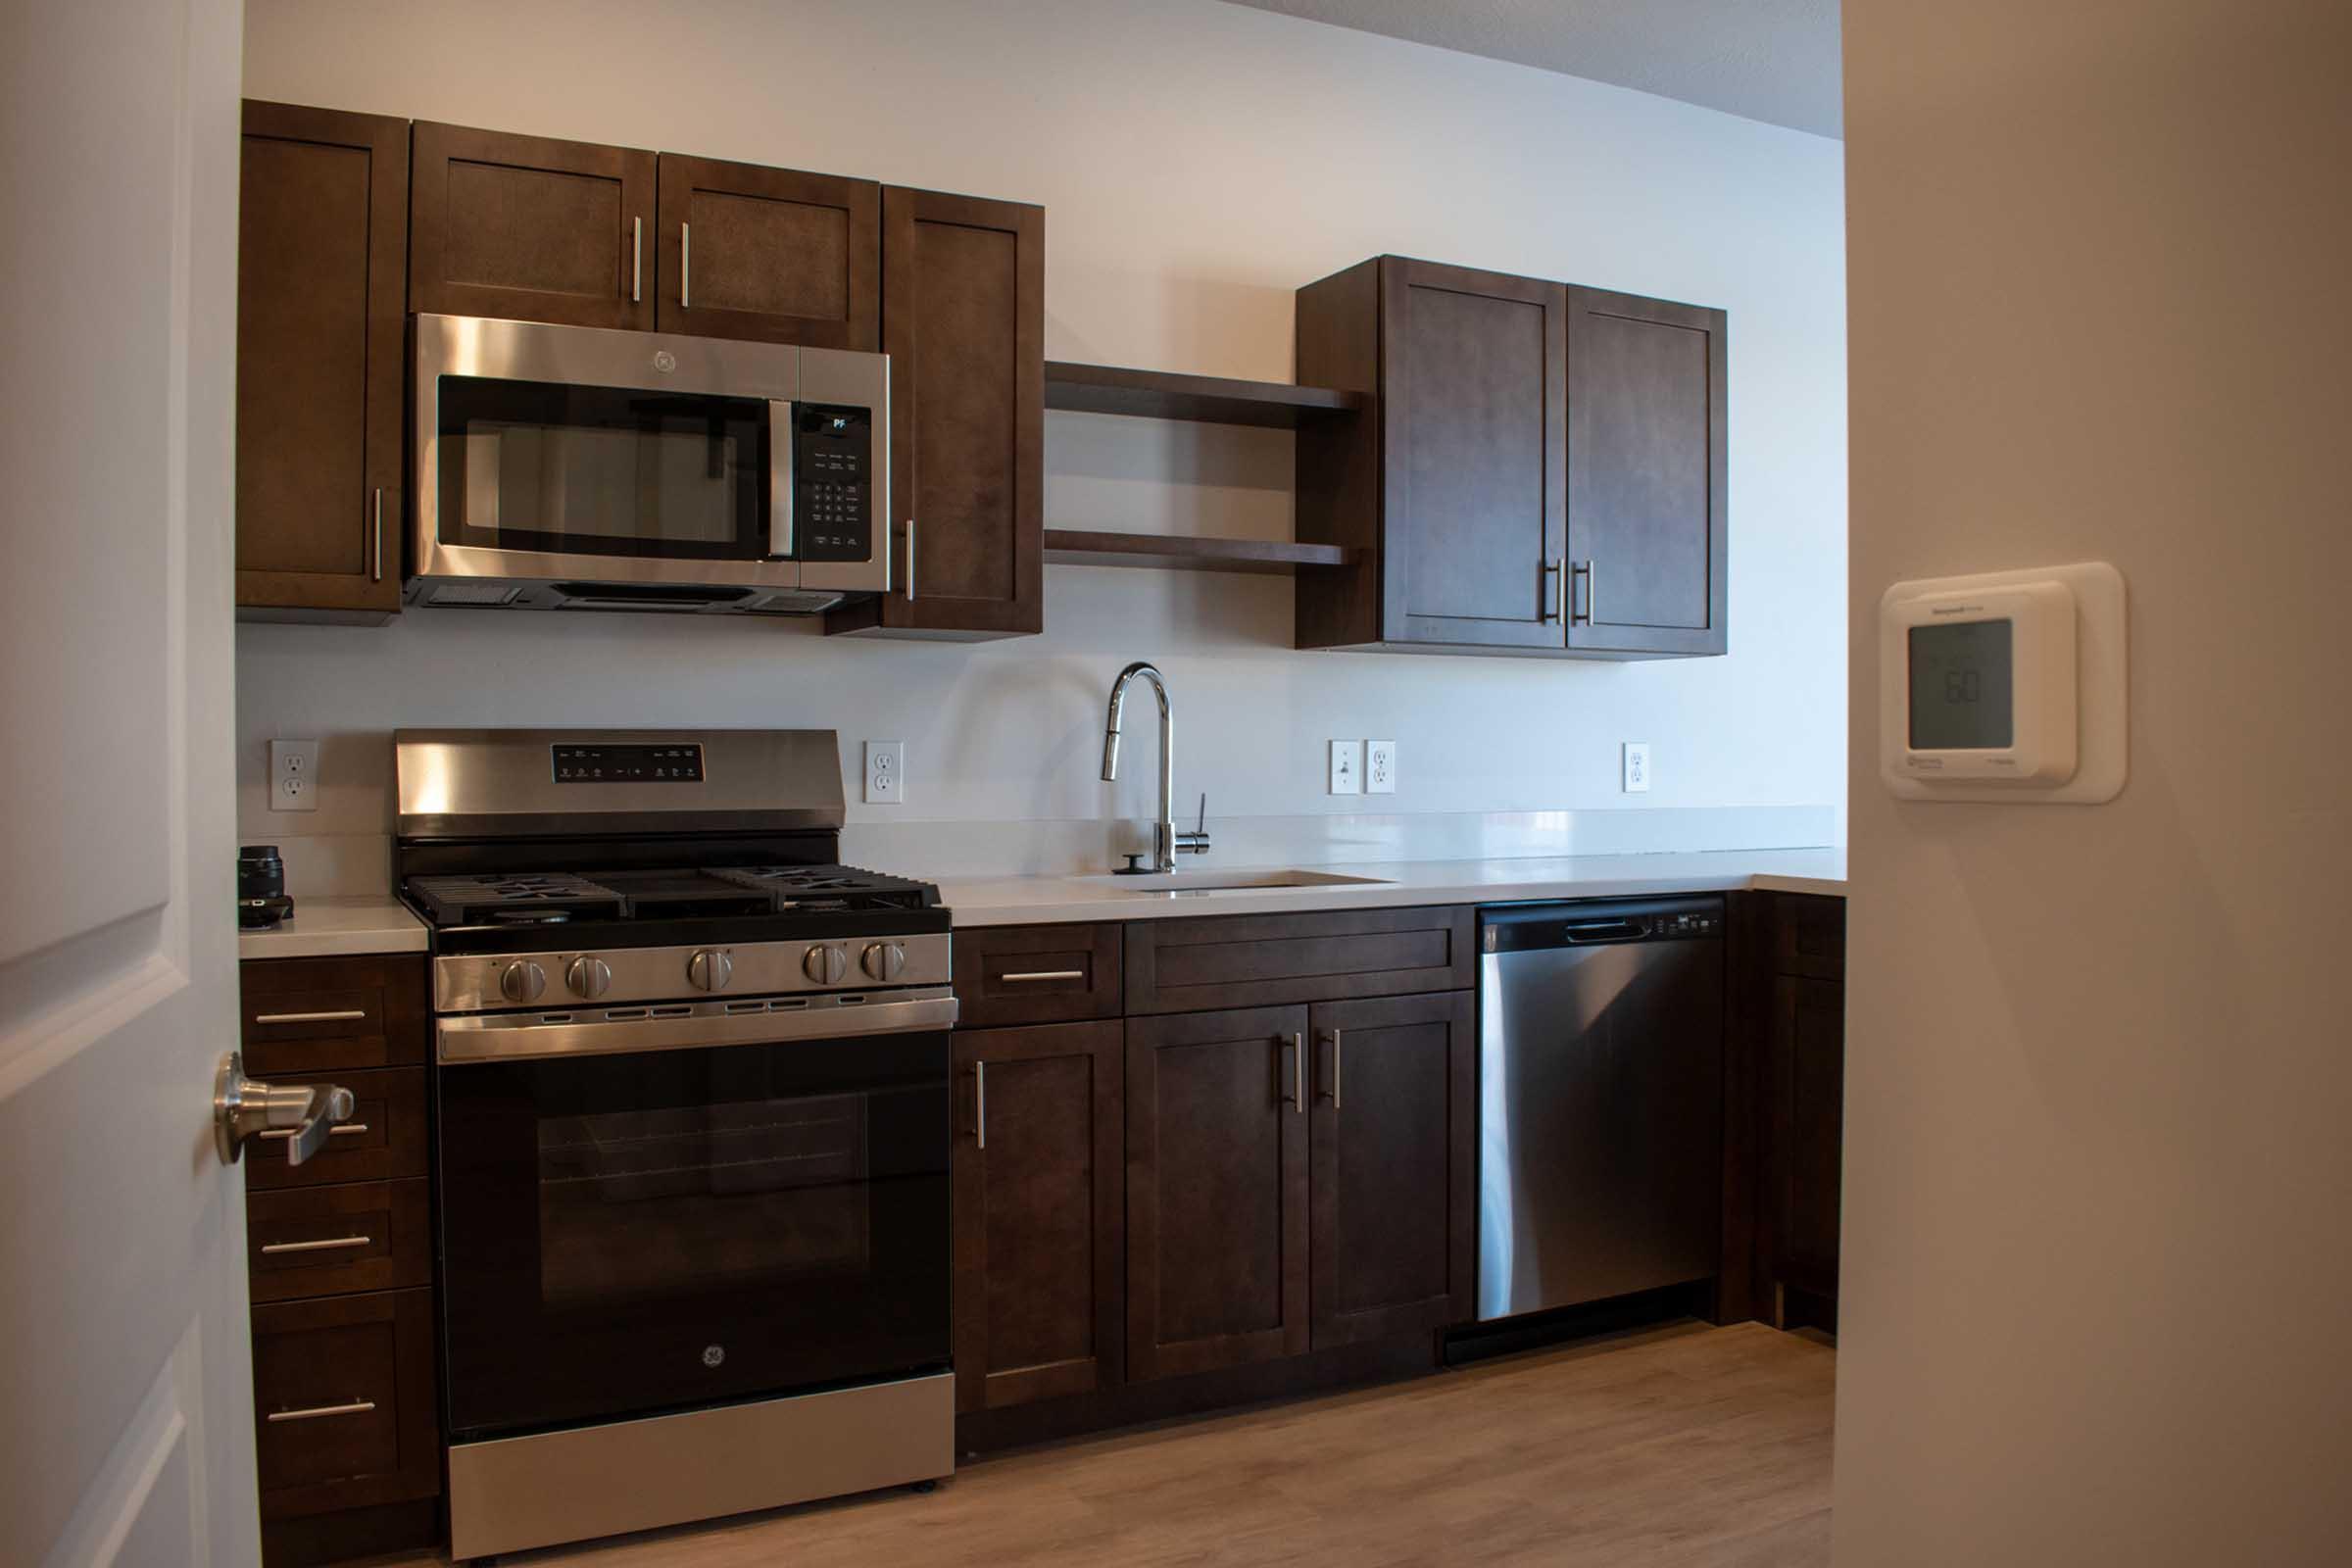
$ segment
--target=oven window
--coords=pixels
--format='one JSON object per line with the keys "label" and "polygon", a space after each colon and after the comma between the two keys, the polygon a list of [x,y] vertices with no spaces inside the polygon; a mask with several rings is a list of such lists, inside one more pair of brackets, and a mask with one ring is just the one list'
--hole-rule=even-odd
{"label": "oven window", "polygon": [[949,1035],[917,1034],[441,1065],[435,1069],[448,1416],[451,1430],[478,1437],[902,1375],[947,1363],[951,1313]]}
{"label": "oven window", "polygon": [[446,375],[439,382],[438,504],[444,544],[536,552],[681,559],[762,559],[768,543],[768,405],[765,401]]}
{"label": "oven window", "polygon": [[842,1095],[551,1117],[538,1124],[539,1262],[541,1301],[558,1308],[790,1280],[857,1279],[870,1268],[866,1101]]}

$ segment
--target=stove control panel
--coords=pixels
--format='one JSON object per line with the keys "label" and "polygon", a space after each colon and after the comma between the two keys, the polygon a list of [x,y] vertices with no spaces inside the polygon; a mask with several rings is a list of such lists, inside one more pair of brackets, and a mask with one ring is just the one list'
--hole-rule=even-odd
{"label": "stove control panel", "polygon": [[433,960],[435,1010],[446,1014],[532,1005],[551,994],[562,1004],[597,1004],[580,1017],[602,1017],[602,1008],[643,1006],[717,994],[735,998],[806,996],[819,991],[851,991],[879,984],[898,988],[952,984],[952,933],[939,932],[854,941],[786,941],[740,943],[725,947],[606,948],[596,952],[555,950],[523,954],[440,956]]}
{"label": "stove control panel", "polygon": [[699,743],[644,744],[557,744],[551,746],[553,778],[560,783],[704,782],[704,749]]}

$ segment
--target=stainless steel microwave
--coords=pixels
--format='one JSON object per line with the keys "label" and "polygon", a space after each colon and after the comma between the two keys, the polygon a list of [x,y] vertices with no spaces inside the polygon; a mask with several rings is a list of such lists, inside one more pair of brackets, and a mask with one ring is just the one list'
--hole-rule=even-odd
{"label": "stainless steel microwave", "polygon": [[431,606],[805,614],[889,589],[889,359],[882,354],[421,314],[414,326],[415,481],[407,603]]}

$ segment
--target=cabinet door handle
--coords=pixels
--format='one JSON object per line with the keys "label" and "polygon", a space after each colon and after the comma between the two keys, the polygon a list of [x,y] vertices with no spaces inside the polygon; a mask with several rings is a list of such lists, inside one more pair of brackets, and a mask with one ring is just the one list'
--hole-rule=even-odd
{"label": "cabinet door handle", "polygon": [[641,302],[642,248],[642,217],[632,217],[632,277],[630,295],[631,303]]}
{"label": "cabinet door handle", "polygon": [[1014,972],[1005,972],[999,975],[999,981],[1006,983],[1022,983],[1069,980],[1081,980],[1085,978],[1085,971],[1077,969]]}
{"label": "cabinet door handle", "polygon": [[297,1421],[367,1413],[374,1410],[377,1406],[373,1400],[359,1399],[343,1403],[269,1412],[265,1419],[270,1423]]}
{"label": "cabinet door handle", "polygon": [[1563,562],[1557,558],[1544,564],[1542,568],[1544,608],[1540,615],[1540,623],[1557,620],[1561,614],[1561,577]]}
{"label": "cabinet door handle", "polygon": [[975,1089],[975,1130],[977,1147],[984,1151],[986,1146],[985,1061],[974,1061]]}
{"label": "cabinet door handle", "polygon": [[373,492],[371,543],[371,563],[370,581],[380,582],[382,578],[383,490],[379,485]]}
{"label": "cabinet door handle", "polygon": [[260,1250],[263,1255],[301,1253],[362,1248],[371,1245],[371,1238],[365,1235],[264,1245]]}
{"label": "cabinet door handle", "polygon": [[1335,1110],[1339,1109],[1341,1104],[1342,1054],[1343,1047],[1343,1032],[1337,1028],[1327,1031],[1332,1050],[1332,1067],[1328,1096]]}
{"label": "cabinet door handle", "polygon": [[363,1019],[368,1015],[364,1009],[336,1009],[264,1014],[258,1015],[252,1020],[255,1025],[265,1025],[339,1021],[354,1021]]}
{"label": "cabinet door handle", "polygon": [[691,309],[691,296],[690,224],[681,221],[681,257],[680,305],[682,310]]}
{"label": "cabinet door handle", "polygon": [[916,597],[916,519],[910,514],[906,520],[906,598],[911,603]]}
{"label": "cabinet door handle", "polygon": [[[328,1137],[351,1136],[365,1133],[369,1129],[367,1122],[339,1122],[328,1128]],[[294,1130],[281,1128],[265,1130],[253,1136],[261,1140],[285,1140],[295,1136]]]}
{"label": "cabinet door handle", "polygon": [[1585,584],[1582,612],[1573,612],[1574,596],[1571,592],[1572,623],[1591,625],[1595,624],[1596,607],[1596,577],[1594,561],[1589,557],[1581,566],[1573,568],[1572,575],[1581,576]]}
{"label": "cabinet door handle", "polygon": [[1292,1090],[1281,1096],[1283,1102],[1292,1104],[1297,1111],[1302,1114],[1305,1108],[1305,1094],[1303,1037],[1300,1032],[1293,1032],[1284,1039],[1284,1048],[1291,1054],[1291,1066]]}

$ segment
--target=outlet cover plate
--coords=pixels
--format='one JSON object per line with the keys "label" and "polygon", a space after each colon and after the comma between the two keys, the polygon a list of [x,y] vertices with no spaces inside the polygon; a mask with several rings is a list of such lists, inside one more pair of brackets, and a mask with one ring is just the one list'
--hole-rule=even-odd
{"label": "outlet cover plate", "polygon": [[1652,777],[1650,748],[1649,743],[1628,742],[1623,744],[1622,760],[1622,791],[1628,793],[1645,793],[1650,790]]}
{"label": "outlet cover plate", "polygon": [[1353,740],[1331,740],[1329,744],[1329,793],[1336,796],[1363,794],[1361,770],[1362,742]]}
{"label": "outlet cover plate", "polygon": [[905,743],[898,741],[869,741],[863,743],[864,780],[862,796],[866,804],[897,806],[904,804],[906,787],[905,776]]}
{"label": "outlet cover plate", "polygon": [[1364,789],[1367,794],[1395,794],[1396,787],[1396,745],[1392,740],[1367,740],[1364,744],[1365,760],[1363,769]]}
{"label": "outlet cover plate", "polygon": [[318,743],[315,740],[272,740],[270,744],[270,807],[272,811],[312,811],[317,810]]}

